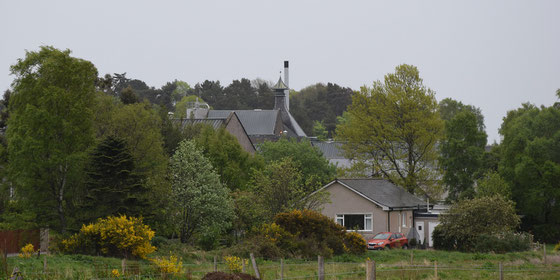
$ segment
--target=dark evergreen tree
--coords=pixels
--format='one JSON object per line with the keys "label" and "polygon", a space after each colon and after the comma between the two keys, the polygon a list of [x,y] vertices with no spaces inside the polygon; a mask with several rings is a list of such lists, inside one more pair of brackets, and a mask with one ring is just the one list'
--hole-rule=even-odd
{"label": "dark evergreen tree", "polygon": [[85,222],[93,221],[98,218],[113,215],[125,214],[131,216],[139,216],[143,214],[142,209],[146,206],[145,195],[146,190],[143,186],[141,177],[134,172],[135,168],[134,160],[126,145],[125,141],[115,137],[109,136],[98,145],[90,156],[91,160],[87,171],[86,194],[83,207],[85,211],[82,216]]}
{"label": "dark evergreen tree", "polygon": [[138,102],[138,98],[135,93],[133,89],[129,86],[122,91],[120,95],[120,99],[123,104],[131,104],[136,103]]}

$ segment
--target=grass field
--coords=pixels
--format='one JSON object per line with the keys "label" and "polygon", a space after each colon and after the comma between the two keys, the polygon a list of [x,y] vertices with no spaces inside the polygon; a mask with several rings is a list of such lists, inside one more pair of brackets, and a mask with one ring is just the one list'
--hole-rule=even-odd
{"label": "grass field", "polygon": [[[404,250],[370,251],[360,256],[344,255],[325,260],[325,279],[366,279],[366,262],[368,258],[375,261],[377,279],[435,279],[435,265],[437,261],[438,279],[499,279],[499,264],[502,263],[504,279],[560,279],[560,254],[552,252],[553,246],[547,246],[547,264],[543,264],[543,250],[501,254],[466,253],[428,250]],[[119,271],[120,279],[160,279],[164,278],[150,262],[143,260],[127,260],[126,271],[123,276],[121,259],[78,255],[50,255],[24,259],[16,257],[6,259],[9,273],[16,267],[21,271],[24,279],[118,279],[111,274],[113,270]],[[221,271],[228,271],[221,258],[222,251],[204,252],[179,247],[176,243],[161,247],[157,255],[170,255],[165,252],[180,256],[183,260],[183,273],[178,276],[171,276],[167,279],[199,279],[206,273],[214,270],[213,256],[218,255],[217,269]],[[300,260],[290,259],[284,261],[284,279],[317,279],[318,264],[316,260]],[[280,279],[280,260],[257,260],[262,279]],[[246,272],[253,274],[252,265],[246,265]],[[47,261],[47,271],[43,271],[45,257]],[[7,275],[1,274],[0,279],[7,279]]]}

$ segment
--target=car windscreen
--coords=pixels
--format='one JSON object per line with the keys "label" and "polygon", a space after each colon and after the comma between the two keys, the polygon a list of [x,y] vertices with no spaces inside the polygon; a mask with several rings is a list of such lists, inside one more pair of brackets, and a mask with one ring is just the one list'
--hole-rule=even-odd
{"label": "car windscreen", "polygon": [[391,234],[385,233],[380,233],[376,235],[373,239],[387,239],[390,235]]}

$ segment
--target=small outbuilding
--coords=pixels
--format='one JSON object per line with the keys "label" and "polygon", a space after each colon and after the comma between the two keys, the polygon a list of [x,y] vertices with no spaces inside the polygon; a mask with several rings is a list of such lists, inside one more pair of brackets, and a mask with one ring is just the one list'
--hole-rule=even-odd
{"label": "small outbuilding", "polygon": [[350,230],[354,230],[362,235],[367,239],[379,232],[400,232],[408,236],[413,236],[421,241],[430,240],[432,236],[427,236],[424,230],[425,220],[418,223],[419,229],[412,230],[416,224],[415,217],[422,213],[430,213],[429,208],[425,201],[408,192],[403,188],[392,183],[385,179],[336,179],[317,191],[327,191],[330,195],[330,201],[323,205],[322,214],[332,218],[338,223]]}

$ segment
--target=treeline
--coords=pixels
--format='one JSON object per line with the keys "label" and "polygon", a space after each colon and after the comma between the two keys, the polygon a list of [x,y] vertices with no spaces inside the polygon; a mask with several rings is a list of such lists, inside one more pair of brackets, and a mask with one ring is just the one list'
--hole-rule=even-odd
{"label": "treeline", "polygon": [[[307,141],[290,141],[286,139],[273,143],[264,143],[255,155],[245,152],[234,137],[223,128],[217,129],[204,125],[183,127],[167,115],[173,105],[195,91],[208,101],[223,94],[210,95],[206,86],[212,84],[227,96],[237,88],[253,89],[248,80],[235,81],[224,89],[218,83],[206,82],[191,89],[185,82],[175,81],[155,90],[139,80],[129,80],[125,74],[98,76],[97,70],[91,62],[72,57],[69,50],[63,51],[50,47],[42,47],[39,51],[29,52],[9,69],[15,78],[12,88],[6,92],[2,101],[0,161],[2,182],[0,189],[0,229],[17,229],[47,227],[63,233],[76,232],[84,225],[108,216],[123,215],[141,217],[160,235],[179,238],[184,242],[196,243],[205,248],[212,248],[220,241],[231,242],[247,233],[254,227],[271,220],[277,213],[320,205],[321,197],[307,197],[311,193],[335,177],[335,168]],[[245,97],[241,94],[239,106],[249,106]]]}

